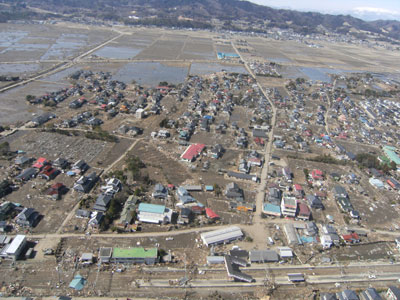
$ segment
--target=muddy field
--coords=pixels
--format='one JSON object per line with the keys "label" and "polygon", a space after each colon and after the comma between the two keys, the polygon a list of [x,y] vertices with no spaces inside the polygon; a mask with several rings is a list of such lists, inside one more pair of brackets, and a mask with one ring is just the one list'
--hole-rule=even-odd
{"label": "muddy field", "polygon": [[342,261],[370,260],[379,260],[384,259],[391,255],[387,253],[392,250],[386,243],[382,243],[376,244],[371,244],[347,247],[341,248],[339,252],[338,249],[333,249],[329,251],[332,256],[337,258],[337,260]]}
{"label": "muddy field", "polygon": [[[159,181],[165,183],[170,183],[178,186],[184,182],[192,179],[191,175],[184,166],[184,165],[176,161],[176,157],[179,153],[171,154],[168,150],[160,151],[154,146],[150,144],[139,142],[132,151],[132,154],[136,155],[143,161],[146,166],[151,167],[158,170],[158,172],[164,176],[163,180]],[[157,172],[149,172],[149,174],[157,175]],[[159,150],[161,147],[159,145]]]}
{"label": "muddy field", "polygon": [[208,38],[197,38],[189,37],[186,41],[181,53],[178,57],[178,59],[207,59],[211,60],[215,59],[216,55],[213,48],[213,41]]}
{"label": "muddy field", "polygon": [[[396,53],[392,51],[379,49],[374,49],[359,47],[355,45],[337,44],[329,44],[325,42],[318,43],[323,47],[317,48],[311,48],[306,45],[288,41],[281,41],[269,40],[265,42],[260,38],[247,38],[249,44],[255,51],[257,55],[271,61],[286,65],[300,65],[316,67],[332,68],[336,72],[335,68],[350,70],[377,70],[382,71],[382,67],[390,72],[392,68],[391,64],[395,61]],[[381,55],[383,51],[386,55]]]}
{"label": "muddy field", "polygon": [[144,51],[137,55],[136,59],[158,59],[162,57],[167,60],[173,60],[177,59],[184,46],[185,41],[187,37],[175,35],[164,35]]}
{"label": "muddy field", "polygon": [[72,162],[82,159],[94,167],[98,167],[100,162],[106,166],[122,155],[132,142],[130,140],[120,139],[119,143],[112,143],[96,140],[92,140],[77,136],[70,136],[47,132],[31,131],[16,139],[11,142],[11,149],[26,151],[26,155],[34,157],[45,157],[50,160],[54,160],[59,157],[63,157]]}

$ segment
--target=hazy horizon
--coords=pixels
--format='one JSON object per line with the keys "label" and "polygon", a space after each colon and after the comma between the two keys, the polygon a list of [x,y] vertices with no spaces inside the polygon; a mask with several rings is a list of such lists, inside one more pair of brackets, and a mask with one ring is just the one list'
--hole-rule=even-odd
{"label": "hazy horizon", "polygon": [[305,0],[301,1],[291,0],[283,0],[279,1],[269,0],[250,0],[251,2],[275,8],[288,9],[302,11],[310,11],[333,14],[349,14],[359,18],[367,20],[388,19],[393,19],[400,20],[400,0],[383,0],[379,1],[373,0],[338,0],[330,2],[313,0]]}

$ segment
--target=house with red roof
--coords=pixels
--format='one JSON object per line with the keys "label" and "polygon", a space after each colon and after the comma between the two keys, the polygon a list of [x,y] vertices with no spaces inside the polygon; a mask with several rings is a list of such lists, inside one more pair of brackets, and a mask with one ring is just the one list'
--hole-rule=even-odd
{"label": "house with red roof", "polygon": [[294,191],[296,198],[303,198],[304,196],[304,191],[301,185],[297,184],[294,184]]}
{"label": "house with red roof", "polygon": [[46,158],[42,157],[41,157],[36,160],[36,161],[33,165],[33,167],[38,169],[41,170],[45,165],[49,164],[48,160]]}
{"label": "house with red roof", "polygon": [[192,144],[185,150],[181,156],[181,158],[183,161],[190,162],[194,161],[196,157],[198,157],[202,152],[205,148],[205,144]]}
{"label": "house with red roof", "polygon": [[64,184],[60,183],[56,183],[52,185],[46,192],[47,195],[54,199],[60,199],[62,195],[66,193],[68,190]]}
{"label": "house with red roof", "polygon": [[306,220],[310,220],[311,216],[311,212],[309,208],[306,204],[300,202],[299,204],[298,202],[298,211],[297,218],[299,219]]}
{"label": "house with red roof", "polygon": [[315,196],[320,197],[318,198],[325,199],[327,197],[327,193],[324,191],[317,191],[315,194]]}
{"label": "house with red roof", "polygon": [[265,144],[263,139],[258,137],[257,137],[253,139],[255,140],[254,141],[257,145],[264,146],[264,144]]}
{"label": "house with red roof", "polygon": [[254,166],[261,167],[263,162],[262,159],[255,157],[251,157],[249,158],[248,159],[248,163],[252,166]]}
{"label": "house with red roof", "polygon": [[205,210],[206,209],[202,206],[194,205],[196,206],[191,206],[190,208],[194,214],[199,215],[200,215],[204,214]]}
{"label": "house with red roof", "polygon": [[356,233],[354,232],[350,234],[346,234],[341,236],[344,241],[346,244],[350,244],[359,243],[360,241],[359,235]]}
{"label": "house with red roof", "polygon": [[314,169],[311,174],[313,180],[323,180],[324,175],[322,171],[318,169]]}
{"label": "house with red roof", "polygon": [[59,170],[52,167],[53,166],[49,164],[44,166],[38,176],[39,177],[47,180],[51,180],[55,178],[60,172]]}
{"label": "house with red roof", "polygon": [[205,211],[207,218],[212,220],[216,220],[220,218],[220,216],[214,212],[214,211],[209,208],[206,208]]}
{"label": "house with red roof", "polygon": [[312,135],[312,131],[310,129],[306,129],[304,132],[304,135],[308,137],[311,137]]}

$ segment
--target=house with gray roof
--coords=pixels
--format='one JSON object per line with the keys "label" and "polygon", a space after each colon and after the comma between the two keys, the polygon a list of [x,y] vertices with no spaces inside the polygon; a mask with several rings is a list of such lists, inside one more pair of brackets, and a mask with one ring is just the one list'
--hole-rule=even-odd
{"label": "house with gray roof", "polygon": [[387,300],[400,300],[400,289],[395,286],[389,286],[387,291],[385,295]]}
{"label": "house with gray roof", "polygon": [[344,198],[348,198],[348,194],[344,187],[339,185],[336,185],[335,187],[334,185],[333,192],[335,199]]}
{"label": "house with gray roof", "polygon": [[311,208],[319,209],[323,209],[324,207],[324,206],[321,200],[318,196],[314,195],[307,195],[306,198],[307,202]]}
{"label": "house with gray roof", "polygon": [[38,171],[36,168],[28,168],[24,170],[15,178],[18,181],[27,181],[33,178],[37,175]]}
{"label": "house with gray roof", "polygon": [[382,300],[382,298],[379,294],[375,288],[367,288],[365,291],[361,292],[360,297],[361,300]]}
{"label": "house with gray roof", "polygon": [[231,182],[232,183],[228,183],[225,190],[225,195],[228,199],[232,199],[237,201],[242,202],[244,201],[244,194],[242,189],[235,183]]}
{"label": "house with gray roof", "polygon": [[279,257],[277,253],[275,251],[271,250],[251,250],[249,253],[249,258],[251,263],[260,263],[273,262],[277,262],[279,261]]}
{"label": "house with gray roof", "polygon": [[168,191],[162,184],[158,183],[157,183],[154,188],[152,195],[153,198],[160,199],[166,199],[168,195]]}
{"label": "house with gray roof", "polygon": [[318,299],[323,300],[337,300],[337,298],[335,294],[333,293],[321,293],[320,296],[320,298]]}
{"label": "house with gray roof", "polygon": [[347,289],[340,292],[336,293],[337,299],[340,300],[359,300],[359,298],[356,293],[356,292],[352,290]]}
{"label": "house with gray roof", "polygon": [[98,211],[103,212],[107,211],[109,205],[113,197],[109,194],[107,194],[101,193],[97,198],[95,204],[93,208]]}
{"label": "house with gray roof", "polygon": [[21,226],[24,227],[33,227],[35,226],[37,222],[39,217],[39,213],[32,208],[25,208],[17,215],[16,219],[16,223]]}
{"label": "house with gray roof", "polygon": [[82,176],[78,179],[74,185],[73,189],[79,192],[86,193],[88,193],[93,187],[97,181],[98,179],[98,177],[95,172],[94,172],[87,176]]}
{"label": "house with gray roof", "polygon": [[31,161],[32,163],[32,158],[31,158],[24,156],[21,156],[17,157],[14,161],[15,164],[19,166],[23,166],[30,163]]}

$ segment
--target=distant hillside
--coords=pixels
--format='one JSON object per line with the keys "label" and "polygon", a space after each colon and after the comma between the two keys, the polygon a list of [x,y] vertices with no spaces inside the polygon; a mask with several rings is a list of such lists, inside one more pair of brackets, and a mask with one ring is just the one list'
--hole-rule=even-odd
{"label": "distant hillside", "polygon": [[[211,27],[211,19],[222,21],[226,29],[246,29],[235,25],[238,20],[246,22],[249,30],[261,31],[270,27],[291,28],[297,32],[306,33],[313,33],[324,28],[330,31],[341,33],[354,32],[361,33],[365,31],[380,34],[385,37],[400,39],[400,21],[380,21],[368,22],[346,15],[330,15],[312,12],[301,12],[289,10],[276,9],[251,3],[247,1],[231,0],[24,0],[0,0],[0,3],[6,3],[12,6],[21,5],[40,8],[59,13],[74,16],[84,16],[95,17],[106,20],[122,21],[141,24],[168,25],[174,26],[185,25],[197,27]],[[134,19],[128,19],[129,15],[134,15]]]}

